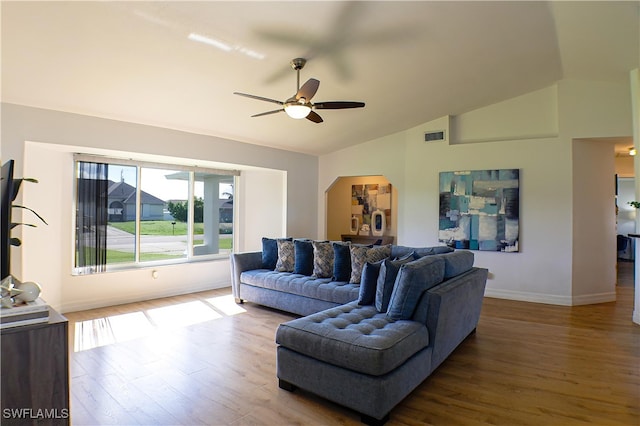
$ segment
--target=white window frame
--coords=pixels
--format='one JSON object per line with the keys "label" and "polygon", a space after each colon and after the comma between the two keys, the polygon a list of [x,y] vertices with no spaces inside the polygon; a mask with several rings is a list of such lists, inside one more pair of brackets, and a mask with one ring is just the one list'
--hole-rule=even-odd
{"label": "white window frame", "polygon": [[[194,255],[193,235],[194,229],[194,194],[196,173],[203,173],[219,175],[233,176],[234,195],[238,186],[238,179],[240,175],[240,171],[233,169],[221,169],[179,164],[153,162],[105,156],[75,153],[74,158],[74,170],[77,170],[77,162],[85,162],[104,163],[109,165],[128,166],[136,166],[136,211],[134,243],[135,251],[134,261],[106,265],[106,272],[119,271],[178,264],[191,263],[221,259],[228,259],[229,253],[202,254]],[[187,172],[189,176],[188,191],[189,209],[187,225],[187,254],[184,258],[147,261],[140,261],[140,253],[141,191],[141,172],[142,168],[156,168]],[[234,219],[232,227],[232,253],[236,244],[238,211],[234,203],[233,214]],[[86,272],[85,268],[75,266],[75,258],[72,267],[72,275],[94,274],[96,272]],[[74,171],[73,211],[77,211],[76,175]],[[76,217],[74,213],[72,228],[76,233]],[[75,243],[76,239],[74,234],[74,251],[76,250]]]}

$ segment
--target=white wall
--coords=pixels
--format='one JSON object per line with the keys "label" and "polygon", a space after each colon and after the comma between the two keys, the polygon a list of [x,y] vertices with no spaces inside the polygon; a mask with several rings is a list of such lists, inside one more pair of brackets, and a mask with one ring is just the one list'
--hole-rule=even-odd
{"label": "white wall", "polygon": [[[366,176],[383,175],[395,186],[394,193],[404,184],[404,155],[405,145],[402,134],[397,134],[365,143],[360,145],[335,152],[329,155],[321,156],[319,160],[319,177],[318,204],[326,207],[326,192],[339,176]],[[321,212],[318,224],[318,235],[322,238],[327,238],[326,221],[326,209]],[[399,205],[393,214],[397,214],[399,228],[403,220],[403,206]],[[394,201],[394,209],[396,205]]]}
{"label": "white wall", "polygon": [[239,219],[243,226],[240,244],[236,251],[240,252],[247,251],[262,251],[261,237],[275,238],[287,235],[287,194],[286,189],[287,173],[282,171],[262,170],[248,170],[241,173],[239,197],[241,206],[253,206],[251,207],[238,209]]}
{"label": "white wall", "polygon": [[[615,162],[613,148],[597,141],[585,142],[573,143],[573,158],[571,164],[575,178],[573,188],[573,251],[572,304],[605,302],[615,300],[616,249],[615,210],[613,206],[614,189],[612,177],[615,173]],[[563,140],[589,139],[613,137],[627,137],[633,134],[630,84],[564,80],[559,83],[559,102],[560,132]]]}
{"label": "white wall", "polygon": [[[557,137],[559,129],[558,116],[558,87],[555,85],[491,105],[452,118],[452,144],[503,141],[511,141],[521,139],[526,140]],[[496,117],[509,117],[498,124],[495,121]],[[512,108],[517,104],[517,110]]]}
{"label": "white wall", "polygon": [[578,139],[573,141],[573,214],[572,225],[573,239],[572,300],[574,305],[615,301],[616,297],[616,273],[615,264],[617,260],[616,237],[614,162],[615,156],[613,144],[604,143],[596,139]]}
{"label": "white wall", "polygon": [[[71,276],[73,245],[73,220],[72,203],[73,171],[72,152],[116,155],[151,161],[162,161],[220,167],[220,163],[230,164],[246,175],[247,181],[242,189],[247,196],[236,205],[242,212],[237,239],[238,249],[255,249],[263,234],[315,237],[318,210],[316,193],[308,188],[316,188],[318,160],[312,156],[240,143],[218,138],[135,124],[8,104],[2,104],[2,159],[16,159],[16,176],[37,177],[40,184],[25,186],[19,198],[45,217],[50,225],[22,231],[23,246],[12,252],[12,273],[20,279],[40,282],[45,300],[55,308],[65,312],[226,286],[230,285],[230,269],[228,259],[159,267],[158,279],[151,278],[151,269],[105,273],[88,276]],[[246,226],[259,216],[263,206],[277,219],[263,222],[258,226]],[[250,182],[261,184],[260,189],[246,186]]]}
{"label": "white wall", "polygon": [[571,139],[604,137],[628,137],[632,135],[632,119],[630,85],[626,84],[588,81],[562,80],[558,85],[558,94],[559,104],[558,111],[560,119],[560,131],[562,135]]}
{"label": "white wall", "polygon": [[[593,289],[589,283],[583,290],[573,276],[573,264],[582,264],[587,258],[573,259],[573,169],[572,140],[577,137],[630,135],[631,131],[628,87],[603,83],[561,82],[554,86],[451,118],[445,117],[399,133],[320,157],[319,193],[324,192],[337,176],[359,174],[378,174],[386,176],[398,189],[398,243],[411,246],[437,245],[439,197],[438,184],[440,171],[515,168],[520,168],[520,253],[500,253],[475,251],[476,264],[488,268],[490,273],[486,294],[490,296],[554,304],[571,305],[575,294],[584,299],[602,297],[602,289]],[[424,143],[423,132],[431,130],[441,130],[451,127],[450,140]],[[595,264],[609,273],[616,265],[603,255]],[[599,242],[602,250],[607,250],[609,240]],[[598,200],[603,206],[610,205],[611,200]],[[324,219],[319,221],[322,230]]]}

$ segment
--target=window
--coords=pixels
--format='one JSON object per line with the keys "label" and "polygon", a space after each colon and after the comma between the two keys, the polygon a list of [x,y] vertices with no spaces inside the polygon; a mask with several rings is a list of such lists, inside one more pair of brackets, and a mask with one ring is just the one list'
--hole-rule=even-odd
{"label": "window", "polygon": [[238,173],[234,171],[216,170],[77,155],[75,163],[76,171],[76,226],[74,274],[84,274],[139,267],[151,264],[177,263],[225,257],[232,251],[234,226],[233,199],[234,180]]}

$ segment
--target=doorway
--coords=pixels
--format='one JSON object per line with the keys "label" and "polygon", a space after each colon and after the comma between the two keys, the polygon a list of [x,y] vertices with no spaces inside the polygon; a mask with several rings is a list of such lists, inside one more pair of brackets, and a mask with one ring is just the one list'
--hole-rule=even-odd
{"label": "doorway", "polygon": [[[366,186],[376,187],[376,193],[375,202],[381,205],[368,206],[366,211],[379,209],[387,213],[385,220],[386,227],[383,233],[386,236],[397,236],[398,196],[397,189],[385,176],[379,175],[370,176],[354,176],[338,177],[326,191],[326,238],[332,241],[340,241],[343,234],[350,234],[353,216],[363,217],[363,204],[353,200],[358,199],[358,194],[354,194],[354,188]],[[378,189],[383,187],[390,188],[390,194],[382,194],[382,190],[378,194]],[[366,222],[365,218],[359,224]],[[382,201],[384,198],[384,206]]]}
{"label": "doorway", "polygon": [[616,218],[617,250],[617,286],[634,286],[635,252],[636,238],[630,238],[628,234],[637,234],[636,221],[637,209],[628,204],[635,199],[635,181],[634,158],[632,154],[633,138],[622,138],[615,143],[616,200],[617,213]]}

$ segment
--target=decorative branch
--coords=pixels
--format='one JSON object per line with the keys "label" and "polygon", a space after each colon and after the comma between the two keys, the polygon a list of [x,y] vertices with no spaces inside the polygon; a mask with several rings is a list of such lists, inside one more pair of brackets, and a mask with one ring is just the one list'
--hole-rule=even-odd
{"label": "decorative branch", "polygon": [[[32,209],[28,207],[16,204],[13,204],[12,207],[25,209],[31,212],[41,221],[46,225],[48,225],[48,223],[36,212]],[[18,224],[17,224],[15,225],[20,225]],[[34,225],[33,225],[34,227],[36,226]]]}
{"label": "decorative branch", "polygon": [[[22,183],[25,182],[38,183],[38,180],[33,178],[22,178],[18,179],[15,179],[14,192],[10,201],[14,201],[17,196]],[[28,207],[12,203],[11,206],[13,208],[19,208],[27,210],[34,214],[40,221],[46,225],[48,225],[44,218],[40,216],[37,212],[32,209]],[[12,229],[18,226],[38,227],[34,224],[26,223],[19,222],[21,223],[11,223],[10,228]],[[22,243],[20,239],[15,237],[10,237],[10,245],[15,246],[21,246]]]}

